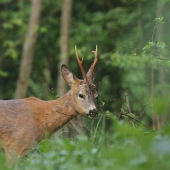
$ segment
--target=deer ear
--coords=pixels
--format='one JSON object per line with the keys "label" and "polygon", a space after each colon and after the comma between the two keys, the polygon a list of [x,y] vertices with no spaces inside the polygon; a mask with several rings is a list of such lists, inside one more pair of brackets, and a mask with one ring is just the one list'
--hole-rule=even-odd
{"label": "deer ear", "polygon": [[73,73],[69,70],[67,66],[63,64],[61,67],[61,69],[62,75],[64,79],[67,83],[67,84],[71,86],[77,79]]}

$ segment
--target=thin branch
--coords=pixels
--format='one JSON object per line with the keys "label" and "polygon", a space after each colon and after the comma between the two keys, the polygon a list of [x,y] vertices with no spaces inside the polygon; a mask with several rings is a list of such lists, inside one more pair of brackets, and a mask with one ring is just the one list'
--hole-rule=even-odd
{"label": "thin branch", "polygon": [[154,27],[152,35],[152,43],[153,41],[154,33],[157,26],[158,25],[156,21],[156,25]]}
{"label": "thin branch", "polygon": [[143,49],[131,47],[126,47],[122,46],[123,48],[127,48],[136,50],[143,51]]}
{"label": "thin branch", "polygon": [[110,76],[107,76],[107,77],[98,83],[97,86],[103,82],[104,81],[110,78]]}
{"label": "thin branch", "polygon": [[162,58],[158,57],[160,58],[156,58],[156,59],[165,60],[169,61],[170,59]]}
{"label": "thin branch", "polygon": [[131,113],[131,109],[129,100],[128,96],[129,96],[131,95],[126,92],[125,93],[125,98],[127,105],[129,113]]}
{"label": "thin branch", "polygon": [[144,124],[139,120],[133,117],[128,114],[124,113],[126,114],[122,114],[120,115],[125,115],[126,116],[132,120],[133,120],[141,124],[147,128],[155,132],[155,130],[154,130],[150,127]]}
{"label": "thin branch", "polygon": [[52,90],[46,85],[47,89],[53,94],[55,95],[55,97],[59,98],[57,94],[52,91],[54,89],[52,87]]}

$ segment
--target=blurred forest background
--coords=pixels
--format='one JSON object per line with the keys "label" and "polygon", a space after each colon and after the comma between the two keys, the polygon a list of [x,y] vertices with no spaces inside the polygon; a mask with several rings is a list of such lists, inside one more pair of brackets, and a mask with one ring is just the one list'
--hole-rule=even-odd
{"label": "blurred forest background", "polygon": [[[67,92],[69,88],[61,76],[60,68],[61,64],[67,64],[78,78],[82,77],[76,59],[74,49],[74,45],[78,45],[79,55],[85,58],[84,66],[87,71],[93,61],[94,55],[90,53],[95,49],[95,45],[99,45],[99,61],[95,73],[95,84],[98,84],[99,99],[104,101],[102,103],[104,109],[119,113],[123,103],[125,112],[132,113],[145,119],[150,126],[154,126],[155,129],[160,129],[163,125],[167,123],[169,110],[170,110],[169,104],[170,100],[169,95],[170,88],[169,83],[169,78],[170,64],[168,64],[170,39],[169,33],[170,21],[168,16],[170,15],[170,2],[161,0],[155,1],[140,0],[96,1],[87,0],[86,2],[69,0],[61,1],[49,0],[51,1],[35,0],[30,1],[24,0],[0,0],[0,24],[1,30],[0,39],[1,43],[0,50],[0,99],[23,98],[33,96],[46,100],[55,99],[56,95],[61,96]],[[164,25],[157,23],[160,21],[152,21],[156,18],[163,18]],[[152,42],[159,45],[151,45]]]}
{"label": "blurred forest background", "polygon": [[[142,124],[149,128],[156,130],[160,130],[169,125],[170,97],[170,55],[170,18],[170,0],[98,0],[94,1],[90,0],[83,1],[73,0],[0,0],[0,99],[4,100],[18,98],[23,98],[33,96],[45,100],[52,100],[66,93],[69,89],[68,85],[62,80],[60,69],[61,64],[66,64],[74,73],[78,78],[82,78],[75,56],[74,46],[77,45],[80,58],[84,56],[84,66],[87,71],[94,59],[94,55],[90,53],[95,50],[96,43],[98,45],[99,61],[95,70],[94,77],[94,81],[98,88],[99,98],[99,105],[103,113],[110,115],[117,115],[121,119],[124,117],[129,120],[135,126]],[[83,118],[78,118],[74,120],[66,127],[66,131],[73,131],[79,133],[77,126],[84,126],[88,129],[95,123]],[[106,124],[105,130],[109,129],[113,121],[103,119]]]}

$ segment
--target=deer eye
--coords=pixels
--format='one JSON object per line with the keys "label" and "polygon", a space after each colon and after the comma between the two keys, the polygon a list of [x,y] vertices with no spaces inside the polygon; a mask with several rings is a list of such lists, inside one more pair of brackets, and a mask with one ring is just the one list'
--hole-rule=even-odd
{"label": "deer eye", "polygon": [[84,95],[83,94],[79,94],[80,99],[81,98],[84,98]]}

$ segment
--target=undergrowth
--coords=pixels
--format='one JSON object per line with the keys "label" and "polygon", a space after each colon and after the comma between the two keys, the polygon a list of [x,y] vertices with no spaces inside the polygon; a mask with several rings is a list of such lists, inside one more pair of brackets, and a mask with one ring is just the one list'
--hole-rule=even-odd
{"label": "undergrowth", "polygon": [[[48,139],[41,141],[34,151],[26,157],[21,159],[16,162],[15,166],[10,168],[16,170],[32,170],[30,169],[39,170],[97,170],[118,169],[135,170],[152,169],[156,170],[165,169],[163,170],[170,169],[170,127],[167,126],[163,131],[159,132],[155,132],[147,130],[143,127],[135,127],[128,123],[123,121],[118,121],[116,117],[111,117],[112,122],[112,126],[107,133],[103,130],[104,127],[102,123],[98,126],[98,130],[94,129],[93,133],[88,137],[84,134],[77,136],[73,139],[60,138],[52,137]],[[4,155],[1,151],[0,155],[0,159],[1,169],[5,170],[10,169],[6,165]]]}

